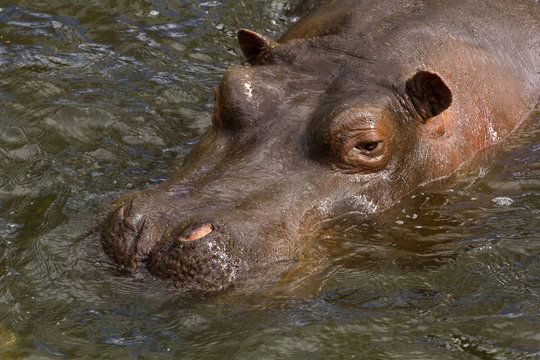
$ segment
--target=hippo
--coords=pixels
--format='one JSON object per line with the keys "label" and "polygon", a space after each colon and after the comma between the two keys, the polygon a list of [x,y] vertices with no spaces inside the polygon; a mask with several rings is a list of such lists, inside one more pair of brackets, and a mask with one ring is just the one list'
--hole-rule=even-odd
{"label": "hippo", "polygon": [[540,2],[533,0],[419,0],[306,0],[299,5],[304,15],[276,41],[248,29],[238,30],[239,46],[245,57],[245,65],[229,67],[215,91],[215,103],[212,125],[188,155],[179,171],[161,184],[119,197],[99,228],[103,250],[118,267],[164,279],[186,291],[216,292],[241,285],[247,279],[279,263],[296,261],[305,247],[305,236],[323,222],[348,214],[356,214],[359,219],[381,215],[420,186],[446,178],[481,151],[503,140],[533,112],[540,99]]}

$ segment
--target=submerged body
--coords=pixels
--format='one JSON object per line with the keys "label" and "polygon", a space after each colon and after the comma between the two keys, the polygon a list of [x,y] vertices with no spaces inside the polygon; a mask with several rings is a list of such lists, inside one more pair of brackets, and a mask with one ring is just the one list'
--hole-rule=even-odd
{"label": "submerged body", "polygon": [[137,271],[142,270],[171,281],[188,290],[212,291],[232,286],[246,278],[251,272],[284,260],[295,259],[302,249],[304,235],[320,222],[350,212],[364,215],[379,214],[420,185],[449,175],[478,151],[501,140],[520,124],[537,104],[540,94],[540,4],[535,1],[440,1],[436,2],[329,0],[312,9],[313,1],[305,1],[304,7],[311,12],[297,23],[276,42],[247,30],[239,31],[240,45],[249,65],[229,68],[217,89],[213,125],[189,156],[178,173],[160,185],[121,197],[103,225],[102,241],[105,252],[119,265]]}

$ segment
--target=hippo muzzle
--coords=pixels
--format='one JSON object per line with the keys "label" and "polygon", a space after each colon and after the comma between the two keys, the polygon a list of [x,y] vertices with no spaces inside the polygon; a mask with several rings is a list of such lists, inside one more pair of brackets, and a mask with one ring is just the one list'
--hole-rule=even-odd
{"label": "hippo muzzle", "polygon": [[192,291],[212,291],[224,289],[234,284],[239,276],[245,273],[248,268],[247,263],[241,257],[225,227],[208,221],[187,221],[177,224],[178,220],[169,218],[171,214],[150,213],[137,209],[136,204],[139,199],[135,198],[120,207],[110,215],[102,234],[103,247],[108,256],[120,266],[134,272],[146,271],[153,275],[170,281]]}

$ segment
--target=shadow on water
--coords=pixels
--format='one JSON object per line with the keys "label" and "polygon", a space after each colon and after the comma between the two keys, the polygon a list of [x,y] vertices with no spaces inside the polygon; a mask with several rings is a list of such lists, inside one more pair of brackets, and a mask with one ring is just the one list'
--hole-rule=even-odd
{"label": "shadow on water", "polygon": [[117,270],[101,255],[97,241],[86,236],[99,209],[124,192],[157,184],[172,174],[191,147],[210,124],[213,99],[212,90],[226,67],[241,62],[234,35],[237,28],[248,27],[275,38],[290,20],[282,16],[291,5],[282,1],[60,1],[52,2],[18,0],[8,6],[0,1],[0,167],[0,359],[75,358],[175,358],[341,358],[488,359],[539,356],[538,318],[540,259],[539,243],[540,132],[537,112],[526,130],[506,142],[503,153],[482,158],[447,181],[420,189],[378,218],[343,217],[323,225],[321,231],[311,235],[299,262],[282,264],[248,281],[247,286],[210,297],[181,297],[175,288],[151,278],[132,276]]}

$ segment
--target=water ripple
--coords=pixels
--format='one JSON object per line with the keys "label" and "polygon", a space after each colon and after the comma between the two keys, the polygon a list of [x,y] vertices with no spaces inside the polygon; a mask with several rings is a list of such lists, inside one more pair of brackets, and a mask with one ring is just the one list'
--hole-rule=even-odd
{"label": "water ripple", "polygon": [[[535,356],[538,352],[539,257],[539,129],[534,127],[484,167],[481,176],[472,170],[451,191],[421,190],[378,219],[344,219],[309,239],[313,247],[306,250],[297,266],[263,274],[278,281],[263,287],[256,278],[249,286],[210,298],[185,299],[165,283],[122,273],[103,256],[98,239],[86,236],[96,213],[119,194],[169,177],[211,122],[213,91],[225,68],[242,62],[235,35],[237,28],[248,27],[274,38],[288,20],[282,14],[290,3],[276,0],[200,1],[118,1],[112,0],[66,1],[14,0],[14,6],[0,8],[0,214],[0,325],[17,339],[11,358],[105,356],[110,357],[183,358],[314,358],[351,357],[396,358],[408,355],[418,358],[506,357]],[[491,200],[498,197],[513,199],[511,206],[498,206]]]}

